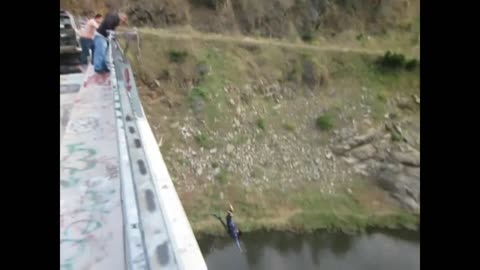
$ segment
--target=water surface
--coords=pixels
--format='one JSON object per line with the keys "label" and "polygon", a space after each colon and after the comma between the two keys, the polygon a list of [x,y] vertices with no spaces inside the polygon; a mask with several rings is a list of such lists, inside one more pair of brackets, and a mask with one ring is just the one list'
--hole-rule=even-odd
{"label": "water surface", "polygon": [[240,252],[231,239],[208,236],[198,240],[209,270],[242,270],[273,269],[277,270],[290,269],[301,270],[320,269],[345,270],[349,269],[368,270],[415,270],[420,269],[420,246],[419,233],[400,231],[392,232],[380,231],[352,236],[340,233],[317,232],[311,234],[299,235],[290,233],[274,232],[256,232],[243,235],[241,242],[244,253]]}

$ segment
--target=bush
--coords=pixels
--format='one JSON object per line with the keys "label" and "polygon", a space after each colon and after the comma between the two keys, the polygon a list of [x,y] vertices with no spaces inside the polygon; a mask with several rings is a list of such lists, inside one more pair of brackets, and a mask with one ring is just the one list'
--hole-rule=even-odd
{"label": "bush", "polygon": [[419,64],[419,61],[416,59],[412,59],[408,61],[407,62],[405,65],[405,69],[409,71],[412,71],[416,69]]}
{"label": "bush", "polygon": [[185,60],[188,54],[185,50],[172,50],[167,54],[169,54],[169,58],[170,62],[181,63],[183,63]]}
{"label": "bush", "polygon": [[404,67],[406,62],[405,56],[403,54],[397,53],[393,53],[389,51],[387,51],[385,55],[379,59],[379,63],[381,67],[391,69],[399,69]]}
{"label": "bush", "polygon": [[316,119],[316,126],[322,130],[330,130],[333,126],[333,120],[331,116],[327,114],[320,116]]}
{"label": "bush", "polygon": [[407,60],[405,56],[403,54],[399,53],[393,53],[387,50],[386,54],[378,59],[378,64],[379,64],[381,68],[385,69],[394,70],[405,69],[409,71],[412,71],[416,69],[419,64],[419,60],[415,59],[416,58],[408,60]]}
{"label": "bush", "polygon": [[191,0],[190,2],[195,6],[199,7],[203,6],[213,10],[217,9],[216,8],[217,0]]}
{"label": "bush", "polygon": [[191,95],[191,98],[195,98],[199,97],[205,100],[208,99],[208,94],[206,90],[202,87],[198,87],[198,86],[193,88],[190,95]]}
{"label": "bush", "polygon": [[265,130],[265,122],[263,118],[259,118],[257,121],[257,125],[260,129]]}
{"label": "bush", "polygon": [[305,33],[301,34],[301,39],[305,42],[309,42],[313,41],[313,33],[310,31],[306,31],[308,32],[303,32]]}

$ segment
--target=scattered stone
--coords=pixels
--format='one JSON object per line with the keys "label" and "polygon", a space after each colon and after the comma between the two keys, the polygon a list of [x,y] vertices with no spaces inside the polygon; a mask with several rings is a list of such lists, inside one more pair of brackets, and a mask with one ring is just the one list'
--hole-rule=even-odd
{"label": "scattered stone", "polygon": [[233,99],[229,99],[229,103],[233,106],[235,106],[235,103]]}
{"label": "scattered stone", "polygon": [[371,129],[368,132],[363,135],[351,137],[349,138],[337,145],[332,146],[332,151],[337,154],[343,154],[348,151],[349,151],[354,148],[358,147],[371,142],[376,138],[378,134],[377,130]]}
{"label": "scattered stone", "polygon": [[372,158],[375,154],[376,152],[376,148],[371,144],[367,144],[362,146],[361,146],[352,150],[350,153],[357,159],[361,161]]}
{"label": "scattered stone", "polygon": [[334,157],[333,156],[331,152],[327,152],[325,155],[326,159],[330,160]]}
{"label": "scattered stone", "polygon": [[420,104],[420,97],[419,96],[414,94],[413,97],[416,104]]}
{"label": "scattered stone", "polygon": [[395,119],[399,116],[395,113],[388,113],[384,115],[384,118],[387,119]]}
{"label": "scattered stone", "polygon": [[210,153],[213,154],[217,152],[217,150],[218,149],[214,148],[210,150]]}
{"label": "scattered stone", "polygon": [[179,122],[175,122],[171,124],[170,127],[170,128],[175,129],[173,128],[178,128],[179,126]]}
{"label": "scattered stone", "polygon": [[199,166],[196,170],[196,172],[197,176],[198,176],[202,175],[203,169],[200,167]]}
{"label": "scattered stone", "polygon": [[226,152],[229,153],[233,152],[234,148],[234,146],[230,144],[228,144],[226,148]]}
{"label": "scattered stone", "polygon": [[414,199],[410,197],[407,197],[403,199],[402,200],[406,207],[413,211],[415,213],[419,213],[420,211],[420,206]]}
{"label": "scattered stone", "polygon": [[355,164],[357,161],[355,158],[351,157],[344,157],[342,158],[346,163],[352,165],[350,164]]}
{"label": "scattered stone", "polygon": [[419,152],[415,150],[416,151],[402,152],[396,152],[392,153],[393,158],[397,161],[405,165],[415,167],[419,167],[420,165],[420,154]]}
{"label": "scattered stone", "polygon": [[397,98],[397,105],[400,109],[405,110],[409,110],[413,109],[409,98],[405,98],[403,97],[401,98]]}

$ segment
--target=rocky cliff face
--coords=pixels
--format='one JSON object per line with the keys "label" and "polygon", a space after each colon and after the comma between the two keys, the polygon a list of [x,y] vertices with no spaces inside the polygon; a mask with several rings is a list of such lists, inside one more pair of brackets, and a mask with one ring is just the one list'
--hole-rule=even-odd
{"label": "rocky cliff face", "polygon": [[[357,135],[352,135],[353,131],[349,129],[342,130],[343,135],[340,134],[331,144],[332,151],[346,163],[352,167],[354,172],[376,180],[379,186],[386,190],[406,208],[416,213],[420,213],[420,152],[412,146],[418,143],[419,137],[419,129],[417,129],[417,133],[412,136],[405,135],[400,127],[400,123],[387,123],[385,130],[371,130],[363,134]],[[392,134],[399,137],[392,142]],[[415,130],[415,128],[410,127],[409,131]],[[408,126],[408,121],[403,124]]]}
{"label": "rocky cliff face", "polygon": [[419,1],[415,0],[275,0],[141,0],[82,0],[78,1],[66,0],[61,0],[61,6],[79,13],[105,12],[111,9],[123,9],[129,14],[131,22],[138,26],[162,27],[176,25],[189,25],[198,30],[212,32],[239,32],[245,34],[256,34],[264,36],[281,37],[297,36],[307,37],[318,31],[332,36],[343,30],[354,30],[371,33],[382,33],[393,28],[407,29],[411,27],[413,19],[419,16]]}

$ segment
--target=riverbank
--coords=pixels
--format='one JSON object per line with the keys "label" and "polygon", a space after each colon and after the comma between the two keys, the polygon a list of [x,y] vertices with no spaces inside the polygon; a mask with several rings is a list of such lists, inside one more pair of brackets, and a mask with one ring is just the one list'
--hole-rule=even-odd
{"label": "riverbank", "polygon": [[[302,190],[298,190],[293,194],[287,194],[279,190],[263,190],[260,195],[254,191],[244,191],[245,196],[241,199],[237,197],[235,207],[235,222],[243,232],[252,232],[261,230],[290,232],[302,234],[319,230],[338,231],[350,234],[364,232],[370,229],[405,229],[416,231],[419,227],[419,216],[400,207],[381,190],[370,183],[356,183],[344,189],[340,188],[333,195],[317,194],[313,185],[306,185]],[[215,194],[207,192],[209,196],[196,205],[187,204],[186,209],[193,229],[196,235],[211,235],[224,236],[225,232],[220,222],[208,214],[212,212],[223,216],[225,211],[221,211],[221,198],[215,199]]]}
{"label": "riverbank", "polygon": [[244,232],[264,229],[303,232],[319,229],[337,229],[349,232],[364,229],[368,227],[413,228],[419,223],[419,146],[420,81],[418,64],[407,56],[410,66],[386,67],[385,55],[369,48],[351,49],[293,44],[268,40],[195,35],[189,39],[187,33],[180,38],[162,31],[142,30],[140,52],[131,44],[129,52],[144,107],[177,191],[195,233],[223,233],[220,223],[212,217],[212,213],[224,215],[229,202],[235,206],[237,223]]}

